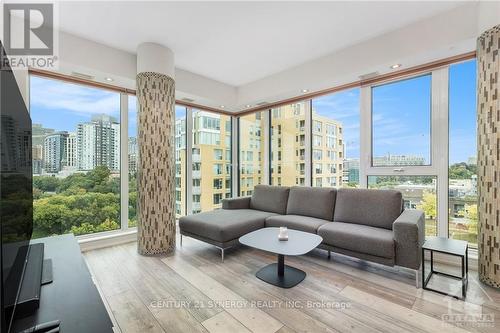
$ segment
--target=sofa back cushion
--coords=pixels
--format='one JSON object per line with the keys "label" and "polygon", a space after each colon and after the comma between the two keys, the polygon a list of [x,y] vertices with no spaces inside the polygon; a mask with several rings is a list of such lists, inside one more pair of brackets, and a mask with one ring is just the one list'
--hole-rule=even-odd
{"label": "sofa back cushion", "polygon": [[336,193],[336,189],[332,188],[319,188],[295,186],[290,189],[286,214],[289,215],[299,215],[313,217],[331,221],[333,220]]}
{"label": "sofa back cushion", "polygon": [[393,222],[398,218],[402,211],[403,205],[403,201],[401,192],[393,190],[382,190],[352,189],[343,188],[338,190],[336,200],[334,214],[334,221],[360,224],[388,229],[392,229]]}
{"label": "sofa back cushion", "polygon": [[286,214],[287,204],[289,193],[289,187],[276,186],[262,185],[257,185],[254,189],[253,194],[251,198],[250,204],[250,208],[253,209],[285,215]]}

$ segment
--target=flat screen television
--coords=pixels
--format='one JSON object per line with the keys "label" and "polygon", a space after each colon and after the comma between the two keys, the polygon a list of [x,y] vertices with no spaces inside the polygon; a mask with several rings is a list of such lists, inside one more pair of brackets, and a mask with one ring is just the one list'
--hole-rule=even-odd
{"label": "flat screen television", "polygon": [[[32,125],[30,115],[15,78],[13,71],[4,63],[0,71],[0,113],[1,117],[0,136],[1,151],[0,156],[0,239],[1,283],[0,294],[1,332],[8,332],[15,316],[17,303],[20,292],[26,265],[26,261],[29,251],[29,244],[33,228],[32,164],[32,148],[31,139]],[[5,51],[0,41],[1,56],[5,56]]]}

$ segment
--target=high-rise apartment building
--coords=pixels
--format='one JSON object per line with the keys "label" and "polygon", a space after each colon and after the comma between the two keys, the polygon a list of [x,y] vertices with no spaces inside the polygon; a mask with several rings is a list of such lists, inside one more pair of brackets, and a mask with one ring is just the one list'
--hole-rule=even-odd
{"label": "high-rise apartment building", "polygon": [[137,172],[137,151],[138,153],[137,138],[135,137],[129,137],[128,142],[128,157],[129,173],[133,174]]}
{"label": "high-rise apartment building", "polygon": [[[306,151],[306,110],[310,103],[299,102],[271,110],[271,185],[305,185]],[[323,187],[338,187],[342,186],[344,144],[342,138],[342,127],[341,122],[316,114],[313,109],[312,114],[312,186]]]}
{"label": "high-rise apartment building", "polygon": [[266,119],[262,119],[264,113],[258,112],[239,117],[239,191],[240,196],[248,196],[252,194],[255,185],[268,182],[263,178],[266,177],[264,166],[266,157],[265,140],[265,134],[263,130]]}
{"label": "high-rise apartment building", "polygon": [[221,207],[222,199],[231,197],[231,118],[228,116],[211,113],[203,111],[193,111],[193,142],[192,157],[193,161],[192,186],[193,193],[192,208],[193,212],[199,212]]}
{"label": "high-rise apartment building", "polygon": [[[187,184],[191,187],[192,199],[192,205],[191,209],[193,213],[221,208],[222,199],[231,197],[231,118],[228,116],[193,110],[193,129],[192,133],[193,145],[191,154],[192,164],[192,184]],[[185,119],[176,119],[176,206],[177,214],[182,214],[185,206],[186,184],[184,171],[186,167],[185,144]]]}
{"label": "high-rise apartment building", "polygon": [[341,123],[330,118],[318,115],[312,110],[312,117],[312,186],[321,187],[341,187],[343,184],[343,165],[344,155],[343,128]]}
{"label": "high-rise apartment building", "polygon": [[38,124],[34,123],[32,126],[32,166],[34,174],[42,174],[45,167],[44,162],[44,153],[43,149],[46,136],[54,133],[56,131],[53,129],[43,127],[42,124]]}
{"label": "high-rise apartment building", "polygon": [[33,160],[43,160],[43,146],[41,145],[32,145],[32,156]]}
{"label": "high-rise apartment building", "polygon": [[114,117],[103,115],[92,116],[91,122],[82,123],[78,124],[77,131],[77,164],[78,170],[91,170],[98,166],[106,166],[112,171],[119,171],[120,163],[120,125]]}
{"label": "high-rise apartment building", "polygon": [[37,175],[42,174],[43,168],[43,145],[36,144],[38,145],[32,145],[32,164],[33,174]]}
{"label": "high-rise apartment building", "polygon": [[62,131],[60,132],[56,132],[52,134],[47,135],[44,140],[43,153],[43,161],[45,172],[52,173],[58,173],[67,163],[66,159],[67,141],[69,135],[68,132]]}
{"label": "high-rise apartment building", "polygon": [[67,137],[66,150],[66,166],[69,167],[73,168],[77,167],[77,138],[76,133],[72,132],[70,132]]}
{"label": "high-rise apartment building", "polygon": [[343,182],[349,184],[359,184],[360,179],[359,175],[359,171],[360,165],[359,158],[346,158],[343,163],[344,167],[343,178]]}

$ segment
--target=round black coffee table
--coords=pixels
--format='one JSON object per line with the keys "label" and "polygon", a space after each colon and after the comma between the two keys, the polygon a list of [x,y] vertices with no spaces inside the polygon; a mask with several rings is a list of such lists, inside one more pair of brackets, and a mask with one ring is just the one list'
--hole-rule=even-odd
{"label": "round black coffee table", "polygon": [[295,256],[302,255],[309,252],[318,246],[322,241],[322,237],[315,234],[294,230],[288,229],[288,241],[282,241],[278,240],[279,228],[270,227],[257,230],[249,233],[239,238],[240,243],[254,248],[273,253],[278,255],[278,261],[262,268],[256,273],[256,277],[270,284],[283,288],[290,288],[301,282],[306,276],[306,272],[284,264],[284,256]]}

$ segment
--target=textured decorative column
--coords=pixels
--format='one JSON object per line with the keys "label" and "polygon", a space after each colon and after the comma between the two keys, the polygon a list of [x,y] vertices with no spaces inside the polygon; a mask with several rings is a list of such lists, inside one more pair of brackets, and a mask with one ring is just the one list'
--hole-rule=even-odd
{"label": "textured decorative column", "polygon": [[175,117],[174,113],[175,103],[175,90],[173,54],[170,50],[160,45],[152,43],[145,43],[138,46],[137,57],[137,68],[136,89],[138,104],[138,150],[139,154],[137,179],[138,199],[137,215],[138,219],[138,252],[143,255],[167,254],[175,250],[175,140],[174,135]]}
{"label": "textured decorative column", "polygon": [[485,31],[478,39],[477,45],[478,79],[478,190],[479,197],[478,216],[479,277],[481,281],[489,285],[500,288],[500,104],[500,25]]}

